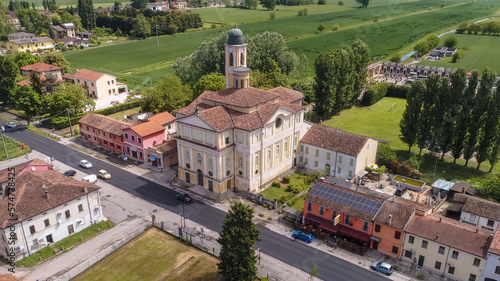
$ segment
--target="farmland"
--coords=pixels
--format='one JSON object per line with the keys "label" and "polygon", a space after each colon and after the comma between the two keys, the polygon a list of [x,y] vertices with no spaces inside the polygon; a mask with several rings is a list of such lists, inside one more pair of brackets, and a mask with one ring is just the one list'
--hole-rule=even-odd
{"label": "farmland", "polygon": [[[262,10],[246,10],[227,8],[213,8],[192,10],[199,13],[205,22],[215,22],[227,26],[221,28],[205,29],[167,36],[161,36],[157,47],[156,38],[152,37],[145,40],[66,53],[66,58],[71,64],[72,71],[82,68],[105,71],[118,77],[118,80],[129,84],[132,89],[151,76],[154,82],[161,80],[166,74],[172,72],[172,66],[177,58],[189,55],[203,42],[219,35],[223,31],[231,28],[226,25],[238,24],[246,36],[252,36],[267,31],[276,31],[282,34],[289,47],[299,55],[304,54],[308,57],[311,67],[318,54],[350,43],[358,37],[368,42],[374,61],[409,48],[419,40],[430,34],[449,30],[463,21],[487,17],[498,12],[500,8],[500,1],[486,0],[473,4],[469,1],[454,1],[448,0],[432,1],[428,0],[418,1],[401,1],[375,2],[366,9],[358,8],[354,1],[346,1],[346,6],[339,6],[332,2],[328,6],[312,5],[287,7],[277,6],[275,20],[269,20],[271,12]],[[307,7],[309,15],[298,17],[297,11]],[[317,30],[319,24],[324,24],[327,28],[321,35]],[[337,31],[330,30],[335,23],[341,28]]]}

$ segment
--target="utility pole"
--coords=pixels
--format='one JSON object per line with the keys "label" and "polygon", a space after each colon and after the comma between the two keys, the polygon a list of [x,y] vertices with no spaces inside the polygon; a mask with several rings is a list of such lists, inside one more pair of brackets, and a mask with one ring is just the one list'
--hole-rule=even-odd
{"label": "utility pole", "polygon": [[73,137],[73,133],[71,121],[69,113],[69,109],[67,109],[68,120],[69,122],[70,132],[70,136]]}
{"label": "utility pole", "polygon": [[156,25],[156,31],[157,43],[157,47],[159,47],[159,43],[158,32],[158,25]]}
{"label": "utility pole", "polygon": [[8,159],[9,159],[8,153],[6,147],[4,139],[4,134],[5,128],[3,125],[2,128],[1,136],[4,148],[7,160]]}

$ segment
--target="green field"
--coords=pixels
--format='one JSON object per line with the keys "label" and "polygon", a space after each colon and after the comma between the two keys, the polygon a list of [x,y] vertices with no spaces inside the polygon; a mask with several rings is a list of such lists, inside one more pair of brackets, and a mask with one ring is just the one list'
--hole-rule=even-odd
{"label": "green field", "polygon": [[500,36],[482,35],[456,34],[449,34],[444,36],[440,40],[440,42],[444,42],[447,37],[454,36],[457,38],[458,43],[457,48],[467,47],[469,49],[462,58],[456,63],[451,63],[451,58],[447,58],[442,61],[433,61],[425,60],[418,64],[448,68],[456,68],[461,67],[467,70],[477,69],[481,72],[487,66],[489,67],[498,74],[500,73],[500,57],[498,54],[498,47],[500,44]]}
{"label": "green field", "polygon": [[[245,10],[230,8],[211,8],[191,10],[200,14],[204,22],[215,22],[225,24],[225,27],[212,29],[208,28],[159,38],[160,48],[156,44],[156,38],[152,37],[144,40],[65,53],[66,58],[71,64],[72,73],[81,68],[108,72],[118,77],[120,81],[127,83],[132,89],[150,77],[156,82],[172,71],[172,66],[176,59],[191,54],[204,41],[218,36],[221,31],[231,29],[233,24],[237,24],[247,37],[268,31],[275,31],[282,34],[291,50],[295,51],[298,55],[305,54],[309,59],[311,66],[318,54],[350,43],[357,38],[365,40],[369,45],[373,60],[377,60],[409,48],[419,40],[432,33],[438,34],[449,30],[463,21],[484,18],[500,11],[500,1],[492,0],[481,0],[474,4],[467,0],[460,1],[448,0],[422,0],[418,1],[406,0],[394,0],[383,2],[373,1],[368,8],[360,8],[352,1],[347,1],[345,6],[338,6],[335,1],[327,5],[289,6],[291,7],[276,6],[276,20],[269,20],[269,11],[261,10]],[[308,8],[308,16],[297,17],[297,10]],[[324,24],[327,28],[321,35],[317,30],[319,24]],[[330,30],[334,24],[340,24],[340,30],[335,31]]]}

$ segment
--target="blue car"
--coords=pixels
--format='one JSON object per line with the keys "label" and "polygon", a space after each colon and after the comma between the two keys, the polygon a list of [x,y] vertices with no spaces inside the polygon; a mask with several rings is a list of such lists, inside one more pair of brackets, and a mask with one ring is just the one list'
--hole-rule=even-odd
{"label": "blue car", "polygon": [[383,262],[373,262],[371,266],[373,269],[388,275],[390,275],[392,274],[394,270],[392,266],[390,264]]}
{"label": "blue car", "polygon": [[307,234],[301,231],[294,231],[292,235],[294,237],[292,238],[298,239],[304,241],[308,243],[310,243],[314,240],[314,236],[311,234]]}

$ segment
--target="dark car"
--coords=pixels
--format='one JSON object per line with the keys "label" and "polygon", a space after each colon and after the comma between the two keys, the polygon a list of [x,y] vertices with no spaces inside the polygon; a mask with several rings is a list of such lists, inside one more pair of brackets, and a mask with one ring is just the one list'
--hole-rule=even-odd
{"label": "dark car", "polygon": [[176,196],[177,200],[178,200],[184,203],[192,202],[191,201],[191,197],[187,194],[179,194]]}
{"label": "dark car", "polygon": [[76,175],[76,171],[74,170],[69,170],[65,172],[62,174],[69,177],[72,177]]}

